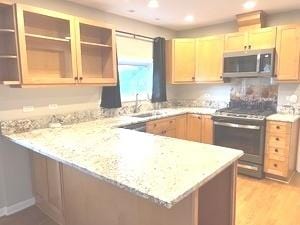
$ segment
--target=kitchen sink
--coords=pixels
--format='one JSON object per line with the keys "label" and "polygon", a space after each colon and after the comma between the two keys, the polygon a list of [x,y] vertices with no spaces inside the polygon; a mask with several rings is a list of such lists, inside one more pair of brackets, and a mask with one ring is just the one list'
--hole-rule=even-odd
{"label": "kitchen sink", "polygon": [[151,113],[146,113],[134,115],[131,116],[133,117],[144,118],[160,115],[162,115],[162,113],[158,112],[149,112]]}

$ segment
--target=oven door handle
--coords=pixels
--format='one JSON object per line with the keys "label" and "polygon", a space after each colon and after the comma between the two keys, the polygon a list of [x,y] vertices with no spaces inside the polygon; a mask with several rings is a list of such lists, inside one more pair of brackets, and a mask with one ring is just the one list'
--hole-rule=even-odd
{"label": "oven door handle", "polygon": [[225,126],[225,127],[240,128],[245,129],[256,130],[260,130],[260,126],[250,125],[234,124],[234,123],[218,122],[214,122],[214,125]]}

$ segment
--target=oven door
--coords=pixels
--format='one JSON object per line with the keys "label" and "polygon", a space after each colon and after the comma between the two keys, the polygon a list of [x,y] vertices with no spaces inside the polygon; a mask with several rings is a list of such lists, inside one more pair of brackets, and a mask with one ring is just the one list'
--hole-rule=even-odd
{"label": "oven door", "polygon": [[264,138],[264,125],[255,124],[255,125],[243,122],[239,123],[231,122],[218,121],[214,121],[214,144],[220,146],[226,147],[243,150],[245,154],[241,159],[242,160],[259,164],[263,164]]}

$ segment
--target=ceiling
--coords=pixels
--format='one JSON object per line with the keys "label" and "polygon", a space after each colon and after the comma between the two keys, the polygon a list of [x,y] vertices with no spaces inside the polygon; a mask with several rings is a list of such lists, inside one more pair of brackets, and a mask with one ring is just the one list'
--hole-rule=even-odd
{"label": "ceiling", "polygon": [[[70,1],[85,5],[115,14],[127,17],[141,21],[175,30],[182,30],[202,26],[225,22],[235,19],[234,15],[246,12],[243,8],[243,3],[247,0],[158,0],[160,6],[157,8],[148,8],[147,6],[148,0],[68,0]],[[256,0],[256,6],[253,10],[263,10],[267,13],[273,13],[295,9],[300,9],[300,0]],[[193,22],[187,22],[183,19],[188,15],[193,15],[195,18]]]}

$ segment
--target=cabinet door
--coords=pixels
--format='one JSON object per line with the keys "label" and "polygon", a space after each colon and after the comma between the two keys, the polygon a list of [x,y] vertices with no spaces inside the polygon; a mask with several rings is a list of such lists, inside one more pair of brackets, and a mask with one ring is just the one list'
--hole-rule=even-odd
{"label": "cabinet door", "polygon": [[56,221],[61,221],[63,220],[62,211],[62,206],[61,179],[61,175],[60,166],[58,162],[50,159],[47,159],[47,167],[48,187],[48,203],[49,207],[55,218]]}
{"label": "cabinet door", "polygon": [[267,27],[269,28],[264,28],[251,31],[248,32],[248,48],[252,50],[267,49],[271,48],[275,48],[276,42],[276,27]]}
{"label": "cabinet door", "polygon": [[168,137],[172,137],[175,138],[176,136],[176,129],[169,129],[165,131],[163,135],[164,136]]}
{"label": "cabinet door", "polygon": [[197,75],[196,77],[197,81],[208,82],[217,82],[222,80],[223,66],[224,41],[224,35],[219,35],[221,36],[216,36],[198,39],[197,42]]}
{"label": "cabinet door", "polygon": [[277,29],[277,39],[276,44],[277,60],[276,71],[277,79],[281,81],[298,81],[300,73],[300,25],[288,25],[284,26],[279,26]]}
{"label": "cabinet door", "polygon": [[193,114],[189,114],[188,116],[187,133],[187,140],[201,142],[202,136],[202,116],[200,115]]}
{"label": "cabinet door", "polygon": [[213,144],[213,122],[210,115],[203,115],[202,118],[202,143],[211,144]]}
{"label": "cabinet door", "polygon": [[76,49],[75,40],[74,18],[71,16],[43,9],[17,4],[17,20],[19,39],[20,58],[21,62],[22,79],[22,83],[26,85],[45,84],[66,84],[75,83],[75,79],[77,76]]}
{"label": "cabinet door", "polygon": [[193,39],[176,39],[174,40],[173,41],[173,56],[172,54],[173,62],[173,70],[174,82],[193,82],[195,79],[195,65],[196,55],[195,40]]}
{"label": "cabinet door", "polygon": [[48,200],[48,192],[47,163],[46,158],[45,158],[38,154],[33,153],[32,156],[32,178],[34,194],[36,199],[37,204],[44,204],[49,201]]}
{"label": "cabinet door", "polygon": [[187,139],[187,116],[185,115],[181,116],[176,117],[176,138],[181,139],[185,139],[183,140]]}
{"label": "cabinet door", "polygon": [[76,20],[77,49],[78,78],[78,83],[93,84],[116,85],[117,81],[116,70],[117,66],[116,59],[116,54],[115,31],[110,27],[106,25],[101,23],[80,18]]}
{"label": "cabinet door", "polygon": [[224,51],[228,52],[237,51],[242,51],[246,50],[247,46],[247,33],[245,32],[239,32],[235,33],[227,34],[225,36],[225,44]]}

